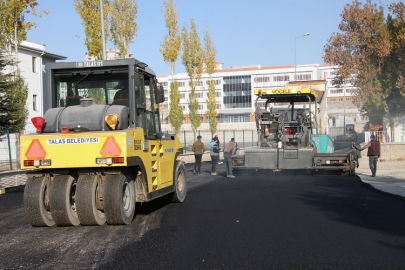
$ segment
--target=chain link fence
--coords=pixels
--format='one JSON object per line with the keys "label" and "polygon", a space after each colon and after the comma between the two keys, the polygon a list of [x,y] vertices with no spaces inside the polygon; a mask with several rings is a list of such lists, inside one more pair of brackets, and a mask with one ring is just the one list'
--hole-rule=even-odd
{"label": "chain link fence", "polygon": [[[19,147],[19,141],[15,138],[19,137],[14,133],[7,133],[4,135],[0,136],[0,171],[13,170],[18,170],[18,163],[17,161],[19,157],[17,157],[17,150]],[[21,134],[27,134],[34,133],[36,132],[35,128],[28,128]]]}

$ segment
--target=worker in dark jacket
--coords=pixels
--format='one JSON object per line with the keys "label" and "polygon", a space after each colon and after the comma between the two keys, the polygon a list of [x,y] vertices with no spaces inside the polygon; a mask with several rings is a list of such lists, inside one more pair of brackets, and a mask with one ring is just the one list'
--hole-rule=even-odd
{"label": "worker in dark jacket", "polygon": [[380,156],[380,144],[379,142],[375,140],[375,135],[371,135],[370,137],[370,141],[365,145],[361,148],[355,148],[361,151],[367,148],[368,149],[367,154],[367,155],[369,158],[369,166],[371,170],[372,176],[373,177],[377,176],[376,175],[377,167],[377,163],[378,159]]}
{"label": "worker in dark jacket", "polygon": [[195,163],[193,173],[196,174],[200,174],[201,172],[202,155],[204,154],[205,150],[206,150],[204,145],[201,140],[202,138],[202,136],[197,136],[197,140],[193,143],[192,150],[194,152],[195,158]]}

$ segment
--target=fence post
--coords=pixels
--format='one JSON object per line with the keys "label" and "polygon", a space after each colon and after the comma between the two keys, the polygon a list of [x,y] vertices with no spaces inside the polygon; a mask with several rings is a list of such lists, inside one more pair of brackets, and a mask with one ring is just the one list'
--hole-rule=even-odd
{"label": "fence post", "polygon": [[8,142],[9,156],[10,170],[13,170],[12,166],[12,162],[11,151],[10,142],[9,129],[7,129],[7,138]]}
{"label": "fence post", "polygon": [[223,141],[225,144],[225,130],[223,130]]}
{"label": "fence post", "polygon": [[244,129],[243,132],[243,147],[245,147],[245,142]]}
{"label": "fence post", "polygon": [[186,132],[184,129],[184,153],[186,153],[187,152],[186,147]]}

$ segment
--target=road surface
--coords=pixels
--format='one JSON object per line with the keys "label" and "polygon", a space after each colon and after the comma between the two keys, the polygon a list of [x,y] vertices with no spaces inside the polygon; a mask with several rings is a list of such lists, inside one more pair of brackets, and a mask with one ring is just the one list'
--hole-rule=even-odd
{"label": "road surface", "polygon": [[6,194],[0,195],[0,269],[201,269],[395,269],[405,269],[405,199],[380,192],[361,182],[357,176],[257,175],[246,175],[231,179],[224,177],[225,165],[218,165],[219,176],[209,176],[210,163],[203,163],[203,175],[193,175],[191,165],[187,165],[189,190],[185,202],[180,204],[170,203],[167,197],[148,203],[137,205],[137,214],[133,223],[126,226],[93,226],[34,228],[26,223],[23,208],[23,187],[10,188]]}

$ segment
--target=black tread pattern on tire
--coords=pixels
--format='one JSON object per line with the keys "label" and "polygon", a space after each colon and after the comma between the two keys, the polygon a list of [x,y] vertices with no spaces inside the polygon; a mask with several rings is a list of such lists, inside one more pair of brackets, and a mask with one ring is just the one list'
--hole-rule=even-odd
{"label": "black tread pattern on tire", "polygon": [[[185,199],[187,191],[187,183],[186,170],[183,162],[178,162],[176,167],[175,169],[173,182],[174,186],[174,192],[172,200],[174,202],[183,202]],[[179,177],[183,177],[183,189],[181,190],[178,189],[178,183]]]}
{"label": "black tread pattern on tire", "polygon": [[98,177],[97,175],[80,175],[78,179],[76,193],[76,198],[77,214],[81,224],[84,225],[96,226],[97,225],[103,225],[106,221],[105,214],[97,210],[96,201],[96,190],[97,185]]}
{"label": "black tread pattern on tire", "polygon": [[[133,180],[129,179],[123,174],[119,174],[115,175],[107,175],[104,186],[104,210],[108,225],[125,225],[131,223],[134,217],[135,213],[135,196],[136,198],[135,189],[135,185]],[[133,185],[133,211],[128,215],[125,214],[123,203],[123,198],[124,186],[127,179],[130,183],[129,184]]]}
{"label": "black tread pattern on tire", "polygon": [[50,212],[45,208],[44,203],[44,194],[46,187],[49,191],[48,181],[46,177],[42,176],[43,177],[30,177],[27,179],[24,191],[24,208],[27,220],[29,224],[35,227],[43,227],[56,225]]}
{"label": "black tread pattern on tire", "polygon": [[58,175],[53,177],[54,178],[50,187],[49,197],[50,201],[50,209],[54,220],[57,226],[76,226],[80,224],[80,222],[77,216],[77,213],[73,211],[70,201],[70,195],[72,184],[75,181],[73,177],[69,175]]}

